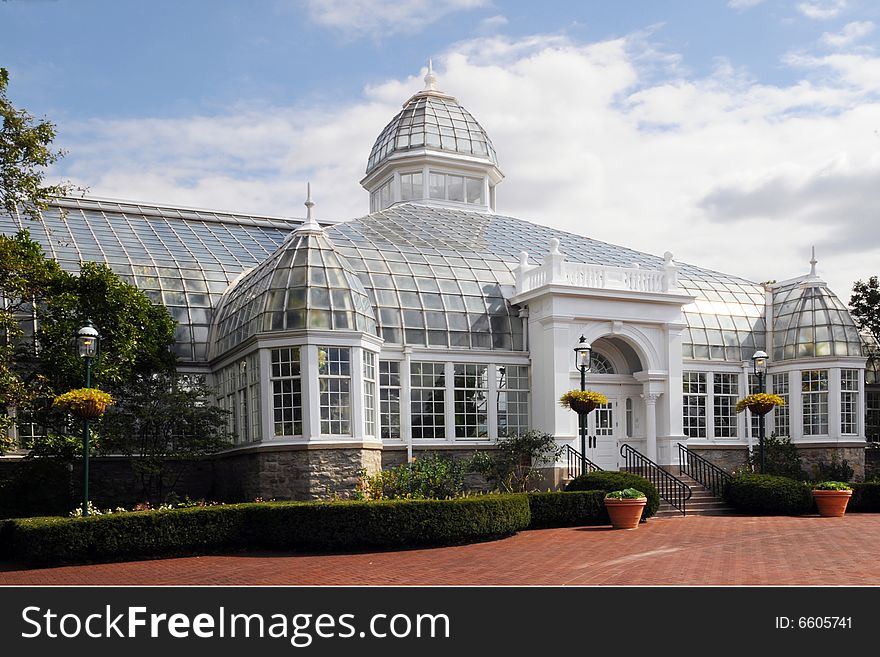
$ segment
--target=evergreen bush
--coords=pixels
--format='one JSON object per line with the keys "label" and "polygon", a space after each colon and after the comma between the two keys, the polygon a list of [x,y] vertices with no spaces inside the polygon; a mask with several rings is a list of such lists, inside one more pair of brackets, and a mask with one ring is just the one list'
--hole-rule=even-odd
{"label": "evergreen bush", "polygon": [[787,477],[747,473],[741,473],[733,478],[725,487],[724,500],[739,512],[761,515],[798,515],[808,513],[813,509],[813,501],[809,486],[803,482]]}
{"label": "evergreen bush", "polygon": [[631,488],[644,492],[648,500],[642,517],[646,519],[655,515],[660,505],[660,497],[656,487],[648,479],[628,472],[597,471],[578,476],[566,486],[565,491],[601,491],[606,494],[610,492]]}

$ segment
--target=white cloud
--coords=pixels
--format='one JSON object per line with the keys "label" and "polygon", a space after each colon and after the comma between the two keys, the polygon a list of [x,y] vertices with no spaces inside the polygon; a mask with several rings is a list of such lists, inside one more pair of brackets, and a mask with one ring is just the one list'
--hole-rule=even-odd
{"label": "white cloud", "polygon": [[470,10],[489,5],[491,0],[304,0],[309,18],[317,24],[337,30],[349,38],[365,37],[376,38],[386,37],[398,33],[416,33],[446,15],[458,11]]}
{"label": "white cloud", "polygon": [[836,33],[825,33],[821,36],[820,41],[827,46],[835,48],[843,48],[861,39],[871,33],[875,28],[875,24],[870,21],[854,21],[846,24],[840,32]]}
{"label": "white cloud", "polygon": [[[492,136],[506,180],[498,188],[499,212],[654,253],[672,250],[678,259],[758,280],[782,279],[807,271],[810,244],[820,245],[821,272],[843,298],[854,279],[869,275],[880,244],[874,229],[878,208],[874,181],[880,176],[880,94],[880,59],[866,55],[788,56],[786,63],[799,66],[801,81],[787,86],[762,84],[722,60],[709,76],[697,78],[683,73],[674,54],[659,52],[642,35],[583,45],[554,34],[521,38],[483,37],[454,45],[434,62],[441,88],[455,94]],[[241,107],[221,117],[103,121],[61,126],[60,144],[71,152],[58,172],[90,187],[92,194],[233,210],[301,216],[306,181],[311,179],[319,218],[346,219],[367,213],[368,197],[358,184],[373,140],[410,94],[422,87],[422,71],[404,79],[391,79],[369,86],[347,106]]]}
{"label": "white cloud", "polygon": [[729,0],[727,4],[730,8],[734,9],[743,10],[751,8],[763,3],[766,0]]}
{"label": "white cloud", "polygon": [[826,20],[837,17],[847,6],[847,0],[818,0],[809,2],[803,2],[797,5],[798,10],[805,16],[814,20]]}
{"label": "white cloud", "polygon": [[484,19],[478,24],[478,30],[482,33],[490,33],[495,32],[508,24],[508,19],[502,15],[495,15]]}

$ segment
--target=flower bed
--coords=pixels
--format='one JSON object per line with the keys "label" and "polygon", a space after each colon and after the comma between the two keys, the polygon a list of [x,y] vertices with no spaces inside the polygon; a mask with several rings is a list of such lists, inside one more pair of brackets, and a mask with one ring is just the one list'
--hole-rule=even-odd
{"label": "flower bed", "polygon": [[509,535],[528,527],[530,520],[529,503],[526,495],[487,495],[449,500],[412,500],[256,503],[125,513],[74,518],[36,518],[9,520],[0,525],[0,553],[31,566],[112,561],[209,553],[250,548],[286,550],[329,551],[439,546],[485,540]]}

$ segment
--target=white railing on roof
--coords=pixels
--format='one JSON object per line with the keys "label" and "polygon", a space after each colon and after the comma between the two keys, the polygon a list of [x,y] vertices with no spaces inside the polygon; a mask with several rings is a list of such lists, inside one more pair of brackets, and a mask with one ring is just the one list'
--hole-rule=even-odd
{"label": "white railing on roof", "polygon": [[567,262],[564,255],[559,251],[559,239],[552,238],[550,252],[541,265],[536,266],[528,264],[528,255],[524,251],[520,255],[520,265],[515,269],[516,285],[516,293],[521,294],[548,285],[582,288],[618,290],[649,293],[662,293],[675,291],[678,286],[677,266],[673,260],[672,254],[668,252],[664,255],[664,264],[661,270],[643,269],[636,264],[632,267],[614,267],[601,265]]}

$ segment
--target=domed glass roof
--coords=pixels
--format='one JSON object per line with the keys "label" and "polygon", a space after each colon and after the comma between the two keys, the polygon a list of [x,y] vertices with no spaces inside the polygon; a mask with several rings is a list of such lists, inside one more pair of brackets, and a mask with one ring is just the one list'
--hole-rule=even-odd
{"label": "domed glass roof", "polygon": [[385,127],[373,145],[365,172],[370,173],[394,153],[417,149],[426,149],[466,155],[483,159],[497,166],[497,157],[491,141],[485,131],[467,110],[462,107],[454,97],[430,89],[414,95]]}
{"label": "domed glass roof", "polygon": [[348,330],[376,334],[376,321],[369,298],[357,275],[343,256],[337,254],[331,241],[319,230],[296,230],[286,242],[267,259],[236,282],[223,298],[216,312],[213,328],[212,355],[223,354],[256,333],[310,329],[333,330]]}
{"label": "domed glass roof", "polygon": [[826,356],[862,356],[862,348],[858,329],[842,302],[819,280],[806,280],[786,284],[774,290],[773,305],[773,361]]}

